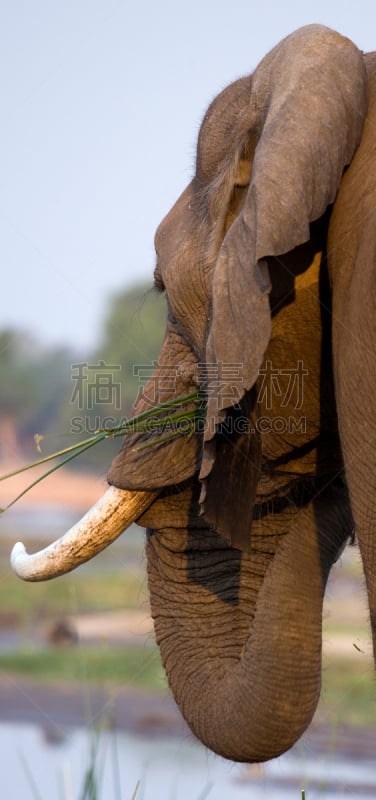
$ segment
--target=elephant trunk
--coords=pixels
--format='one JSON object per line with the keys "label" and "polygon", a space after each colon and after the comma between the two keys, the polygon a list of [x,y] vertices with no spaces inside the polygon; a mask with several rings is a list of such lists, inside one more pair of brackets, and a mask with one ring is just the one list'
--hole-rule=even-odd
{"label": "elephant trunk", "polygon": [[[275,757],[291,747],[307,727],[316,708],[320,692],[322,601],[329,570],[349,532],[345,521],[348,511],[326,493],[326,502],[319,499],[295,514],[287,533],[263,533],[259,522],[252,530],[251,553],[241,553],[226,545],[213,531],[196,529],[178,533],[170,529],[153,533],[149,537],[147,548],[150,594],[157,638],[172,691],[189,726],[204,744],[222,756],[238,761],[257,762]],[[318,514],[323,518],[319,528],[317,522]],[[276,514],[275,531],[279,527]]]}

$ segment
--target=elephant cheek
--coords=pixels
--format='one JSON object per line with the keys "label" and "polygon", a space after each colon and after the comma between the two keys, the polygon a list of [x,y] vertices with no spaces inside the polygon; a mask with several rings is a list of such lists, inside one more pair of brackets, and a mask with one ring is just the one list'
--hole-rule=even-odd
{"label": "elephant cheek", "polygon": [[[107,477],[109,484],[121,489],[126,489],[134,491],[151,490],[156,490],[181,483],[192,477],[198,470],[201,459],[201,441],[199,436],[188,436],[183,434],[170,442],[158,445],[151,442],[141,441],[139,436],[129,437],[124,444],[119,454],[113,461]],[[144,443],[148,445],[147,449],[142,449]]]}
{"label": "elephant cheek", "polygon": [[187,528],[194,529],[201,529],[203,524],[200,515],[199,499],[200,491],[200,486],[197,480],[193,480],[181,487],[175,488],[166,488],[137,520],[137,524],[154,532],[165,528],[177,530],[179,537],[184,534]]}
{"label": "elephant cheek", "polygon": [[[184,482],[198,472],[202,457],[202,436],[198,433],[193,435],[188,412],[187,419],[180,419],[178,430],[164,425],[163,415],[148,420],[147,428],[144,432],[126,436],[119,454],[113,461],[108,474],[108,483],[118,488],[135,491],[159,489]],[[197,364],[191,351],[176,333],[168,329],[156,369],[134,406],[134,416],[151,411],[156,406],[185,397],[198,390],[194,379],[197,369]],[[190,412],[195,409],[193,403],[184,404],[184,411]],[[176,412],[183,406],[177,404]],[[157,419],[159,425],[154,427]]]}

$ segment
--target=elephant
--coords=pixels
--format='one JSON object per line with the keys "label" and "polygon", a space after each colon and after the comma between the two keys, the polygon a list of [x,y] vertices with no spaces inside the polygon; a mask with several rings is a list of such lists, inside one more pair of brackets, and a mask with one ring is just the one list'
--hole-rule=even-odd
{"label": "elephant", "polygon": [[235,761],[262,762],[287,751],[309,726],[321,692],[322,604],[329,571],[356,529],[367,581],[372,632],[376,646],[376,548],[373,543],[376,461],[371,408],[375,330],[373,307],[375,291],[373,239],[376,223],[373,201],[376,175],[372,126],[376,118],[376,54],[363,54],[349,39],[322,25],[307,25],[288,36],[267,54],[253,73],[230,84],[211,102],[199,130],[194,177],[156,231],[155,288],[167,294],[168,316],[165,337],[154,373],[134,407],[136,416],[149,408],[168,372],[171,400],[199,390],[205,399],[204,422],[194,432],[160,440],[154,430],[128,436],[110,467],[106,494],[69,532],[40,552],[30,555],[19,542],[12,552],[13,569],[25,580],[49,579],[73,569],[110,544],[133,520],[145,528],[148,581],[156,635],[171,690],[193,733],[211,750]]}

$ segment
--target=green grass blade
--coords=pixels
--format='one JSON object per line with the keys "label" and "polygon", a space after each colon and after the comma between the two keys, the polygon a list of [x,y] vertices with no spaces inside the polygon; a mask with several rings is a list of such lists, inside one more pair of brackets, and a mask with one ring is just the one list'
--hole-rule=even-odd
{"label": "green grass blade", "polygon": [[[98,429],[94,436],[46,456],[1,476],[0,481],[7,479],[35,467],[39,466],[57,458],[66,457],[61,461],[29,485],[4,509],[0,509],[0,513],[10,508],[29,491],[48,476],[104,439],[113,438],[118,436],[139,433],[147,433],[160,429],[162,425],[166,432],[160,437],[134,448],[135,452],[140,452],[164,444],[181,435],[193,435],[195,428],[195,422],[203,418],[205,396],[199,389],[186,395],[170,400],[146,410],[112,428]],[[191,423],[186,430],[182,430],[179,426],[181,422]]]}
{"label": "green grass blade", "polygon": [[[153,422],[156,415],[161,415],[167,412],[185,405],[187,406],[194,402],[196,406],[200,406],[204,401],[204,397],[202,393],[196,391],[191,393],[158,405],[144,411],[137,415],[126,420],[113,428],[98,429],[98,433],[104,432],[108,435],[120,435],[124,433],[133,433],[142,432],[149,429],[143,425],[148,422]],[[161,423],[155,419],[155,426]],[[164,419],[169,420],[168,416]]]}
{"label": "green grass blade", "polygon": [[[92,442],[96,443],[98,434],[95,434],[94,436],[75,444],[30,463],[5,474],[0,476],[0,481],[8,479],[40,465],[72,452],[78,450]],[[50,473],[46,473],[47,476]]]}
{"label": "green grass blade", "polygon": [[79,455],[92,447],[106,437],[102,434],[89,441],[77,451],[53,467],[41,476],[40,476],[30,484],[9,503],[4,509],[0,509],[0,514],[10,508],[36,485],[46,478],[61,467],[75,458]]}
{"label": "green grass blade", "polygon": [[[148,431],[150,429],[144,424],[148,422],[152,424],[155,416],[179,407],[183,405],[188,405],[194,401],[198,404],[204,400],[197,391],[190,394],[171,400],[147,410],[132,418],[128,419],[117,426],[100,429],[96,431],[95,435],[89,438],[50,454],[0,476],[0,481],[6,480],[16,475],[33,468],[70,453],[75,452],[78,456],[86,445],[96,444],[104,438],[132,433]],[[169,417],[165,417],[165,422],[173,422],[175,415]],[[161,421],[155,420],[155,428],[159,425]],[[196,410],[190,409],[189,413],[194,414]],[[185,414],[181,410],[179,414]]]}
{"label": "green grass blade", "polygon": [[169,433],[167,433],[159,438],[152,441],[151,442],[147,442],[134,448],[133,447],[133,452],[139,453],[147,450],[151,450],[155,447],[165,444],[172,440],[172,439],[177,438],[182,435],[190,435],[193,431],[193,426],[191,432],[185,431],[183,433],[178,429]]}

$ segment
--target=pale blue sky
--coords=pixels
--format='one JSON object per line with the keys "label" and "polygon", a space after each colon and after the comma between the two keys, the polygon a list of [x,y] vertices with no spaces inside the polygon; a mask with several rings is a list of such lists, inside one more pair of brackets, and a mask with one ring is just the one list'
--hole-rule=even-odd
{"label": "pale blue sky", "polygon": [[243,0],[192,0],[182,3],[172,0],[101,0],[32,0],[0,0],[0,85],[1,145],[0,166],[0,259],[1,267],[0,328],[10,325],[29,330],[48,344],[76,343],[82,353],[95,346],[110,294],[143,279],[152,279],[154,229],[189,179],[193,166],[196,134],[205,108],[216,93],[232,80],[252,70],[265,53],[281,38],[303,24],[320,21],[351,37],[364,50],[376,49],[376,8],[374,0],[318,0],[314,3],[272,0],[259,3]]}

